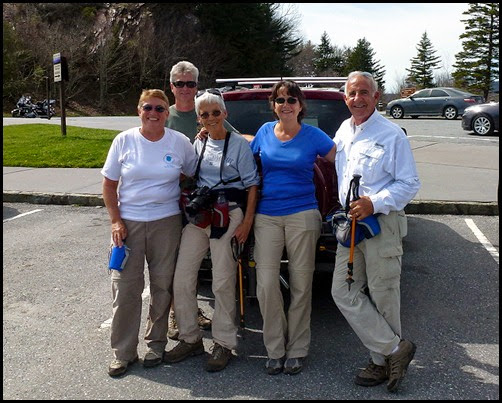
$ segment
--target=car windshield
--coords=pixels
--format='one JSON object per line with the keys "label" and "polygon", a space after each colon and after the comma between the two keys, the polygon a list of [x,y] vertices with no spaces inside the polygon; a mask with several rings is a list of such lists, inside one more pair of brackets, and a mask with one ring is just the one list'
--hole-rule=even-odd
{"label": "car windshield", "polygon": [[[225,103],[228,114],[227,120],[238,130],[242,133],[255,135],[258,130],[263,124],[275,120],[267,100],[227,100]],[[339,100],[327,100],[307,99],[307,113],[302,122],[317,127],[318,127],[328,134],[332,139],[341,124],[341,123],[351,115],[344,102]]]}

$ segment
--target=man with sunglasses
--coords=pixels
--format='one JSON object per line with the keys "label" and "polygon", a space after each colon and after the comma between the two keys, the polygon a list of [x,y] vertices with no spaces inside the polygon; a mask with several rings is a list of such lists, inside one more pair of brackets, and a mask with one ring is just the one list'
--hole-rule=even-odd
{"label": "man with sunglasses", "polygon": [[[195,99],[198,89],[198,81],[199,71],[197,67],[190,62],[186,61],[180,61],[172,67],[170,74],[170,87],[175,99],[175,103],[169,107],[169,117],[165,126],[181,132],[191,139],[189,140],[193,143],[196,135],[199,131],[197,116],[195,110]],[[223,125],[227,131],[238,132],[229,122],[225,120]]]}
{"label": "man with sunglasses", "polygon": [[[190,140],[193,143],[199,130],[197,115],[195,109],[195,99],[198,89],[198,84],[199,70],[195,65],[188,61],[180,61],[171,68],[170,75],[170,87],[175,99],[175,103],[169,107],[169,116],[166,122],[166,127],[176,130],[186,135]],[[168,337],[174,340],[178,339],[179,332],[172,306],[169,316],[169,326]],[[211,327],[211,320],[205,316],[201,308],[198,308],[198,319],[199,327],[204,330],[209,330]],[[239,132],[225,120],[224,125],[227,131]]]}

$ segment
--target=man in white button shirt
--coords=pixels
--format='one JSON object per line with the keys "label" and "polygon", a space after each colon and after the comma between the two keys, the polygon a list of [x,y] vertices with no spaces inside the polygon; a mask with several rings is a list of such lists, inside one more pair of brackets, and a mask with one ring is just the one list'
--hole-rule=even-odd
{"label": "man in white button shirt", "polygon": [[361,341],[370,351],[370,364],[356,376],[355,383],[362,386],[375,386],[387,381],[387,390],[393,393],[397,390],[417,349],[413,343],[402,338],[400,315],[400,281],[402,250],[402,239],[407,233],[407,223],[404,208],[416,194],[420,186],[413,154],[408,140],[402,129],[379,114],[375,109],[380,95],[375,81],[370,73],[357,71],[348,75],[344,97],[352,117],[344,121],[334,137],[336,148],[336,166],[341,204],[345,203],[350,181],[355,173],[361,175],[359,190],[360,200],[350,202],[350,215],[359,221],[375,213],[381,228],[381,233],[370,239],[365,239],[355,246],[353,264],[353,282],[349,290],[346,280],[350,248],[339,245],[332,284],[332,295],[336,304]]}

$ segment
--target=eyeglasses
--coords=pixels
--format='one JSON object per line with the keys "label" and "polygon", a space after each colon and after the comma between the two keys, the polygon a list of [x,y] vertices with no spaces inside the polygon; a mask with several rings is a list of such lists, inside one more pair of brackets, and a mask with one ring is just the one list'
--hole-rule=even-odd
{"label": "eyeglasses", "polygon": [[197,93],[196,98],[200,97],[201,96],[206,93],[208,93],[222,97],[221,91],[215,88],[210,88],[208,89],[202,90]]}
{"label": "eyeglasses", "polygon": [[186,85],[189,88],[194,88],[197,86],[197,82],[193,81],[177,81],[171,83],[177,88],[182,88]]}
{"label": "eyeglasses", "polygon": [[154,107],[152,105],[148,104],[145,104],[140,107],[145,111],[153,111],[151,110],[155,109],[156,112],[163,113],[166,109],[165,107],[158,105],[157,105]]}
{"label": "eyeglasses", "polygon": [[287,100],[283,97],[277,97],[274,102],[278,104],[283,104],[287,101],[288,104],[294,104],[299,100],[296,98],[292,97],[288,97]]}
{"label": "eyeglasses", "polygon": [[[213,117],[217,117],[221,115],[221,110],[213,110],[211,114]],[[206,119],[208,118],[210,114],[207,112],[203,112],[205,113],[200,114],[200,116],[202,119]]]}

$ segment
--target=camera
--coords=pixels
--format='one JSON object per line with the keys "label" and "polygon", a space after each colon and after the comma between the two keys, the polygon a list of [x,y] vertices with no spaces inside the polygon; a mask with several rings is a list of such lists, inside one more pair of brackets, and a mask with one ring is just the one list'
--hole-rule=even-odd
{"label": "camera", "polygon": [[209,187],[205,186],[195,189],[189,196],[190,202],[186,206],[186,211],[188,215],[192,217],[196,215],[202,210],[210,207],[211,203],[211,196]]}

